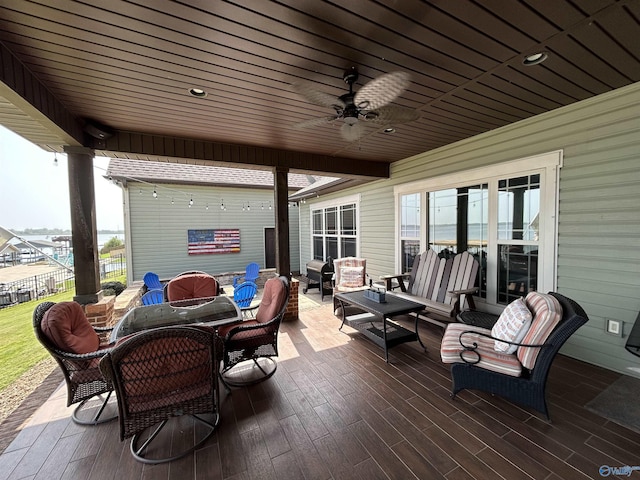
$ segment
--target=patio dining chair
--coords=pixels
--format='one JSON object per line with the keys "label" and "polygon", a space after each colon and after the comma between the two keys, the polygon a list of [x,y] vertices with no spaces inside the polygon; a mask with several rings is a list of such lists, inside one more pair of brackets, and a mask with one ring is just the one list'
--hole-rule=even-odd
{"label": "patio dining chair", "polygon": [[[134,458],[142,463],[153,464],[168,462],[181,458],[205,443],[215,431],[219,423],[219,401],[218,378],[216,370],[214,330],[204,327],[171,326],[151,329],[127,337],[100,361],[100,368],[104,376],[114,385],[118,403],[121,441],[131,437],[130,449]],[[198,424],[188,428],[177,418],[189,414]],[[176,423],[176,428],[163,428],[170,423]]]}
{"label": "patio dining chair", "polygon": [[218,328],[218,336],[222,339],[223,349],[223,363],[221,377],[226,387],[249,385],[263,381],[272,376],[277,368],[277,362],[272,358],[278,355],[278,331],[288,303],[290,290],[289,281],[284,275],[276,278],[269,279],[265,284],[261,301],[257,308],[255,318],[246,320],[239,324],[225,326]]}
{"label": "patio dining chair", "polygon": [[213,297],[221,294],[219,282],[213,276],[201,271],[190,271],[181,273],[170,280],[165,287],[165,297],[169,302],[182,300]]}
{"label": "patio dining chair", "polygon": [[[111,327],[93,327],[86,318],[83,308],[77,302],[43,302],[36,307],[33,314],[33,326],[36,337],[44,347],[54,358],[63,372],[67,389],[67,406],[78,404],[72,415],[72,419],[75,423],[83,425],[95,425],[113,420],[118,416],[106,410],[113,388],[111,383],[105,379],[99,369],[99,361],[103,356],[111,351],[111,345],[101,347],[98,333],[105,333],[111,331]],[[90,400],[95,397],[102,398],[102,403],[98,408]]]}

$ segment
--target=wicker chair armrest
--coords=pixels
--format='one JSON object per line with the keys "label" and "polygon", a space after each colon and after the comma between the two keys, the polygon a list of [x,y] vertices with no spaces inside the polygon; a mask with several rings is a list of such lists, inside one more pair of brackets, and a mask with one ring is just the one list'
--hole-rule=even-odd
{"label": "wicker chair armrest", "polygon": [[224,341],[228,341],[230,339],[236,334],[240,332],[245,332],[253,330],[257,330],[267,328],[271,326],[275,322],[279,320],[279,316],[267,322],[260,323],[248,325],[244,325],[241,323],[236,326],[227,332],[226,336],[224,337]]}
{"label": "wicker chair armrest", "polygon": [[112,351],[114,347],[113,346],[105,348],[92,352],[82,354],[78,354],[57,349],[52,350],[59,356],[69,360],[91,360],[97,358],[101,358],[108,353]]}
{"label": "wicker chair armrest", "polygon": [[255,317],[255,315],[254,311],[255,311],[259,308],[259,304],[255,305],[250,305],[246,307],[239,307],[242,316],[245,317],[245,313],[249,313],[251,317]]}
{"label": "wicker chair armrest", "polygon": [[[478,364],[481,360],[481,355],[477,350],[479,345],[475,342],[471,342],[471,345],[464,343],[462,337],[466,334],[471,334],[491,339],[512,345],[515,345],[519,347],[532,348],[537,348],[550,347],[552,344],[526,344],[514,342],[497,338],[491,335],[476,331],[470,330],[461,332],[458,339],[460,344],[463,348],[459,355],[464,363],[473,364]],[[470,352],[477,356],[477,359],[467,359],[462,355],[466,352]]]}

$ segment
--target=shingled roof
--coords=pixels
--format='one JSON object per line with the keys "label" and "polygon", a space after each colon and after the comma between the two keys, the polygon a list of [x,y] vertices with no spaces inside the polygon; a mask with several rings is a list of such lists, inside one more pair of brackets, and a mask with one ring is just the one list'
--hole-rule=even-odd
{"label": "shingled roof", "polygon": [[[273,188],[274,184],[273,174],[269,171],[261,170],[233,168],[203,165],[183,164],[126,159],[111,158],[105,177],[120,181],[138,181],[154,183],[211,185],[232,187],[265,188]],[[288,176],[288,185],[290,190],[298,190],[309,186],[317,181],[332,178],[291,173]]]}

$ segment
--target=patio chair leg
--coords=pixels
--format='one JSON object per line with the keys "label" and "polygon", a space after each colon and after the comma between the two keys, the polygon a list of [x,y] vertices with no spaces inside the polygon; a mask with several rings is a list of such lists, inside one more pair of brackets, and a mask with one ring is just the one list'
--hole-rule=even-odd
{"label": "patio chair leg", "polygon": [[215,419],[213,423],[206,420],[198,415],[190,415],[194,419],[208,427],[208,431],[192,446],[170,457],[158,458],[148,458],[143,456],[143,452],[165,426],[168,420],[163,420],[144,443],[138,448],[136,448],[137,441],[140,437],[140,434],[136,434],[131,440],[130,446],[131,452],[135,459],[146,464],[159,464],[173,461],[183,457],[201,446],[208,440],[218,427],[220,420],[220,416],[217,410],[215,413]]}
{"label": "patio chair leg", "polygon": [[72,415],[72,419],[76,424],[83,425],[96,425],[109,422],[114,420],[118,417],[117,413],[109,417],[101,419],[100,418],[104,411],[109,401],[110,397],[113,392],[111,390],[107,395],[100,408],[91,420],[84,420],[78,417],[81,410],[89,400],[93,399],[95,397],[91,397],[82,401],[74,410]]}
{"label": "patio chair leg", "polygon": [[256,365],[262,372],[265,376],[268,374],[261,366],[255,357],[253,360]]}

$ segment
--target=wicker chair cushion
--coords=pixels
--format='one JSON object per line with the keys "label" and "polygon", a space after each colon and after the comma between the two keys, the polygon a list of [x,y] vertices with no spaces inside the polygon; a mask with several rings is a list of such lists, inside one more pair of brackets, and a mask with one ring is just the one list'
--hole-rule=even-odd
{"label": "wicker chair cushion", "polygon": [[241,326],[257,325],[258,323],[256,320],[252,319],[250,320],[246,320],[241,323],[220,326],[218,329],[218,336],[222,338],[224,338],[230,330],[236,327]]}
{"label": "wicker chair cushion", "polygon": [[169,301],[173,301],[197,298],[212,297],[218,295],[218,283],[214,277],[206,274],[186,274],[172,279],[167,286],[167,297]]}
{"label": "wicker chair cushion", "polygon": [[362,287],[364,284],[364,267],[360,266],[353,266],[351,267],[344,267],[340,268],[340,276],[339,287],[353,288],[358,287]]}
{"label": "wicker chair cushion", "polygon": [[265,284],[261,301],[256,316],[256,321],[260,323],[267,322],[275,318],[282,308],[287,299],[287,290],[285,285],[277,278],[270,278]]}
{"label": "wicker chair cushion", "polygon": [[[488,335],[492,334],[490,330],[475,326],[458,323],[452,323],[447,325],[441,344],[441,358],[443,363],[461,363],[465,360],[471,363],[477,362],[479,354],[480,360],[476,365],[485,369],[501,373],[512,376],[519,377],[522,372],[522,366],[515,354],[508,354],[496,352],[494,348],[495,341],[493,339],[471,333],[466,333],[460,338],[461,333],[468,331],[482,333]],[[464,349],[460,343],[460,340],[466,345],[471,346],[476,342],[478,346],[475,352],[469,352]]]}
{"label": "wicker chair cushion", "polygon": [[[532,321],[532,315],[525,303],[523,298],[521,297],[512,302],[506,307],[493,327],[490,334],[494,337],[511,342],[520,343],[528,331]],[[516,352],[518,346],[496,340],[494,348],[498,352],[510,354]]]}
{"label": "wicker chair cushion", "polygon": [[[525,303],[533,315],[532,324],[521,343],[526,344],[544,344],[562,317],[562,307],[556,298],[551,295],[538,292],[530,292],[525,299]],[[540,348],[518,347],[517,352],[517,356],[523,366],[533,370]]]}
{"label": "wicker chair cushion", "polygon": [[41,327],[42,331],[55,347],[62,351],[80,354],[90,353],[98,350],[100,344],[100,340],[97,334],[87,319],[83,309],[78,303],[69,301],[56,303],[45,314],[41,323]]}

